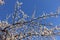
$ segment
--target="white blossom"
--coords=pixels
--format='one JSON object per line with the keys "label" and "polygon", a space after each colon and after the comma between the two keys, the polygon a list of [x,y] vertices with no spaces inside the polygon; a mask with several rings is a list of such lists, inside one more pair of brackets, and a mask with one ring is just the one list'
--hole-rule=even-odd
{"label": "white blossom", "polygon": [[3,5],[5,3],[4,0],[0,0],[0,5]]}

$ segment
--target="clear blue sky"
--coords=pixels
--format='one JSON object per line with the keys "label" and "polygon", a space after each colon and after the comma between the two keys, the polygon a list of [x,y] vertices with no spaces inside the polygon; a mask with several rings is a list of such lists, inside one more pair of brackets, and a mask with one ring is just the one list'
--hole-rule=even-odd
{"label": "clear blue sky", "polygon": [[[23,2],[22,9],[24,12],[30,16],[31,16],[35,8],[36,10],[36,17],[39,17],[37,16],[42,15],[43,12],[48,13],[52,12],[56,12],[57,8],[60,7],[60,0],[18,0],[22,2]],[[5,4],[1,6],[0,7],[0,18],[1,20],[5,19],[6,15],[8,14],[12,14],[14,10],[14,7],[16,0],[4,0],[5,2]],[[55,19],[51,18],[52,20],[53,21],[49,20],[47,21],[52,22],[53,22],[55,26],[56,25],[60,24],[60,20],[59,17]],[[57,40],[59,40],[58,38]]]}

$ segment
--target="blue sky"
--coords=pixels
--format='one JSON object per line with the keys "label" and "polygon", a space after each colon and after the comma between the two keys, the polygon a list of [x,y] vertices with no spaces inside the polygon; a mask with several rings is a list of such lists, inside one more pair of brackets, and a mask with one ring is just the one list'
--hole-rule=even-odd
{"label": "blue sky", "polygon": [[[36,17],[40,16],[40,14],[41,16],[43,12],[47,13],[47,14],[51,12],[56,12],[58,7],[60,7],[60,0],[18,0],[22,2],[23,2],[22,9],[24,12],[30,16],[31,16],[34,10],[36,10]],[[4,0],[5,2],[5,4],[1,6],[0,7],[0,20],[6,19],[5,18],[7,14],[12,14],[13,13],[16,0]],[[55,19],[51,18],[51,20],[49,19],[48,18],[47,23],[49,21],[50,23],[52,19],[52,22],[56,25],[60,24],[60,20],[59,17]],[[58,38],[57,40],[59,40]]]}

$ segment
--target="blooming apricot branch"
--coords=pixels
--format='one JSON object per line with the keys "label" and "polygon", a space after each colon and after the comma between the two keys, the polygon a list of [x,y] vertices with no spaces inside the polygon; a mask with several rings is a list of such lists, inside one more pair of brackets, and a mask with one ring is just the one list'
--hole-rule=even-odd
{"label": "blooming apricot branch", "polygon": [[[35,18],[36,11],[34,9],[34,12],[31,19],[29,20],[27,20],[25,19],[30,17],[26,14],[24,13],[26,12],[22,11],[21,6],[23,3],[21,1],[21,4],[18,0],[15,5],[15,10],[13,14],[12,15],[8,15],[10,16],[5,19],[8,19],[12,17],[12,23],[11,24],[7,21],[0,21],[0,40],[32,40],[33,37],[40,37],[41,40],[48,40],[46,39],[52,40],[56,40],[54,36],[58,36],[59,35],[60,37],[60,32],[57,31],[60,31],[60,27],[56,26],[56,27],[50,23],[46,24],[47,23],[40,23],[44,20],[42,19],[47,19],[48,18],[60,16],[60,14],[59,9],[57,13],[52,13],[52,12],[49,14],[44,13],[42,16]],[[47,26],[51,26],[49,27],[53,26],[53,28],[49,28],[51,29],[47,28]],[[16,31],[17,29],[19,32]],[[55,32],[56,29],[57,32]],[[22,14],[22,18],[21,16]],[[19,29],[20,30],[18,30],[18,29]],[[52,39],[49,39],[50,38]]]}

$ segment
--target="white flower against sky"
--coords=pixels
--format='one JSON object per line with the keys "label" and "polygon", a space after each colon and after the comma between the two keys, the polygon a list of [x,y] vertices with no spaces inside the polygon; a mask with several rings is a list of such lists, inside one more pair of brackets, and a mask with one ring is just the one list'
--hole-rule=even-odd
{"label": "white flower against sky", "polygon": [[3,5],[5,3],[4,0],[0,0],[0,5]]}

